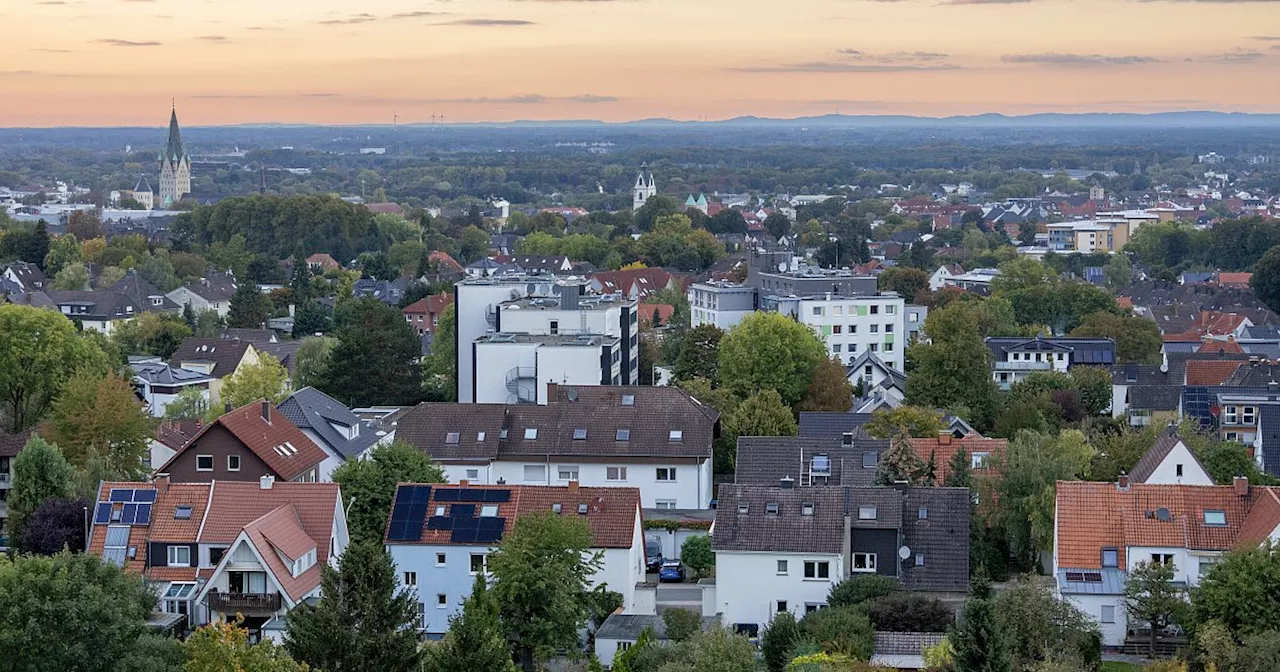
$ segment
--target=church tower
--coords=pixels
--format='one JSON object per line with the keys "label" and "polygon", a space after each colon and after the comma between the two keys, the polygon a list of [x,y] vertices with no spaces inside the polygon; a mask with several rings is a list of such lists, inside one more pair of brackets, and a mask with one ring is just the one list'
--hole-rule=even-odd
{"label": "church tower", "polygon": [[165,149],[159,157],[159,188],[157,207],[168,208],[178,203],[183,196],[191,192],[191,176],[190,159],[183,146],[175,107],[171,112],[167,144]]}
{"label": "church tower", "polygon": [[633,191],[633,212],[639,210],[649,198],[655,195],[657,190],[655,181],[651,171],[646,174],[647,164],[642,163]]}

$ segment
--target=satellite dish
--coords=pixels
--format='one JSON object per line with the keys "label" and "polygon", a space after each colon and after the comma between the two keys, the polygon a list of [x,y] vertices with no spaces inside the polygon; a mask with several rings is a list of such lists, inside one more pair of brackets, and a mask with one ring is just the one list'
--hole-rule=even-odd
{"label": "satellite dish", "polygon": [[900,559],[905,561],[911,556],[912,552],[908,546],[904,545],[898,549],[898,555]]}
{"label": "satellite dish", "polygon": [[1171,518],[1171,512],[1166,508],[1162,507],[1156,510],[1156,516],[1157,520],[1162,521],[1169,521]]}
{"label": "satellite dish", "polygon": [[787,268],[787,264],[784,262],[778,264],[778,271],[781,272],[786,272]]}

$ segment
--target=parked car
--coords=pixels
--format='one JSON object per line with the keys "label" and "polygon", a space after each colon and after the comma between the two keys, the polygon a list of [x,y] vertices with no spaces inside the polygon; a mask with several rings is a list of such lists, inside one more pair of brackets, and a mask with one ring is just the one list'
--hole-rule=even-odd
{"label": "parked car", "polygon": [[645,539],[646,567],[646,572],[657,572],[661,569],[664,559],[661,548],[661,543],[659,538],[655,536],[650,536]]}
{"label": "parked car", "polygon": [[682,582],[685,577],[683,566],[679,560],[669,560],[663,561],[659,572],[659,582]]}

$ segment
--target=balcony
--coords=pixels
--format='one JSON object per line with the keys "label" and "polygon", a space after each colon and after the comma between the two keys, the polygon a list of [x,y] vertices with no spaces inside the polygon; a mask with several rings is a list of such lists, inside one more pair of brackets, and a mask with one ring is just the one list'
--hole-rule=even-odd
{"label": "balcony", "polygon": [[1031,371],[1050,370],[1053,366],[1053,361],[996,361],[994,364],[996,371]]}
{"label": "balcony", "polygon": [[279,593],[224,593],[213,590],[208,593],[206,602],[209,609],[226,614],[239,613],[247,615],[273,613],[281,608],[282,601]]}

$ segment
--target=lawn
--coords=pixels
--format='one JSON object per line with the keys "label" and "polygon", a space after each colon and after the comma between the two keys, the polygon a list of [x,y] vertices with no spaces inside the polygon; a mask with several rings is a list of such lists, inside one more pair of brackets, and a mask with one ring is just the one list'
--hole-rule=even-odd
{"label": "lawn", "polygon": [[1118,662],[1102,662],[1102,672],[1138,672],[1141,668],[1138,666],[1130,663]]}

